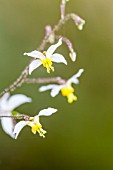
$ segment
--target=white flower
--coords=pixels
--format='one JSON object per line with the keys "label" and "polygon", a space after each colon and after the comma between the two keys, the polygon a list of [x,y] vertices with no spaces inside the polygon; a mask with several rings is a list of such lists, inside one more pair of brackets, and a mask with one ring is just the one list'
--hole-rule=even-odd
{"label": "white flower", "polygon": [[[12,116],[12,112],[14,109],[22,104],[26,103],[27,102],[31,102],[31,98],[28,97],[22,94],[16,94],[10,97],[9,98],[10,94],[8,93],[4,94],[0,99],[0,116]],[[14,120],[11,118],[1,118],[1,123],[2,127],[6,134],[7,134],[13,138],[15,137],[13,133],[14,127]]]}
{"label": "white flower", "polygon": [[53,54],[56,49],[62,44],[62,38],[60,38],[57,44],[53,45],[50,46],[47,51],[45,51],[42,53],[36,50],[33,51],[29,53],[24,53],[24,55],[27,55],[34,58],[36,60],[33,60],[29,66],[29,74],[33,73],[31,72],[33,71],[38,67],[41,65],[44,65],[42,66],[46,67],[48,73],[50,73],[50,70],[54,71],[54,67],[52,65],[52,61],[58,63],[63,63],[67,65],[67,61],[65,59],[62,55],[57,53]]}
{"label": "white flower", "polygon": [[80,69],[79,71],[64,83],[65,84],[60,85],[52,84],[40,87],[39,90],[41,92],[48,90],[52,89],[51,90],[50,96],[51,95],[53,97],[55,97],[61,90],[62,95],[67,97],[69,103],[73,103],[72,102],[77,100],[77,97],[73,94],[75,90],[74,89],[71,84],[74,83],[74,84],[78,84],[79,82],[78,78],[79,78],[84,70],[85,69]]}
{"label": "white flower", "polygon": [[46,108],[48,109],[44,109],[39,112],[39,114],[33,117],[30,117],[28,121],[23,121],[25,120],[21,121],[15,125],[14,131],[13,133],[15,134],[15,138],[16,140],[18,136],[23,127],[27,125],[31,127],[31,130],[33,134],[37,134],[35,133],[38,132],[40,136],[45,137],[45,135],[46,131],[42,129],[42,126],[39,121],[39,116],[49,116],[56,112],[57,110],[58,109],[50,108]]}

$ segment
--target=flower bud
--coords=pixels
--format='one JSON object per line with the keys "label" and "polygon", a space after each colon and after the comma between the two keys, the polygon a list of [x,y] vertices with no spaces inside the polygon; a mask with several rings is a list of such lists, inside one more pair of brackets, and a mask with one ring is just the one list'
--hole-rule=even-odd
{"label": "flower bud", "polygon": [[74,20],[75,24],[78,28],[80,30],[82,30],[85,23],[85,20],[84,20],[77,15],[75,14],[71,14],[72,19]]}
{"label": "flower bud", "polygon": [[76,60],[76,53],[72,48],[69,54],[70,57],[73,62]]}

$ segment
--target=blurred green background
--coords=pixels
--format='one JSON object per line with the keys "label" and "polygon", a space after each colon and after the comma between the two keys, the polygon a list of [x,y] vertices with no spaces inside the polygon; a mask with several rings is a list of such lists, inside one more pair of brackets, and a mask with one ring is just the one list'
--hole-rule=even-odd
{"label": "blurred green background", "polygon": [[[37,114],[40,110],[48,107],[49,106],[57,108],[59,111],[51,117],[42,117],[41,122],[43,124],[43,128],[48,132],[45,139],[40,138],[38,135],[32,135],[29,127],[24,128],[17,140],[13,140],[0,129],[0,170],[21,170],[25,169],[32,170],[36,169],[43,170],[109,170],[113,170],[113,165],[112,161],[113,157],[113,89],[113,52],[112,48],[113,44],[113,0],[97,0],[93,1],[87,0],[70,0],[67,5],[66,12],[75,12],[86,20],[86,24],[83,31],[78,31],[73,22],[69,21],[62,29],[60,33],[67,36],[72,41],[77,54],[77,61],[73,64],[68,55],[68,50],[64,44],[56,51],[64,55],[68,62],[68,66],[61,64],[54,64],[55,68],[55,72],[47,76],[45,69],[42,67],[33,72],[32,77],[61,76],[67,78],[71,76],[78,71],[79,68],[83,68],[86,70],[80,79],[80,84],[76,88],[76,93],[78,97],[78,101],[72,104],[68,104],[65,98],[59,95],[55,98],[51,98],[48,92],[42,93],[38,93],[38,89],[41,85],[23,85],[11,94],[20,93],[25,94],[33,98],[33,102],[30,104],[26,104],[19,107],[16,109],[20,112],[32,115]],[[30,59],[29,57],[23,55],[24,52],[29,52],[37,48],[41,41],[44,35],[44,27],[48,24],[52,25],[56,24],[60,16],[60,12],[59,8],[60,0],[21,0],[17,1],[13,0],[0,0],[0,81],[0,91],[7,87],[19,76],[21,72],[28,63]]]}

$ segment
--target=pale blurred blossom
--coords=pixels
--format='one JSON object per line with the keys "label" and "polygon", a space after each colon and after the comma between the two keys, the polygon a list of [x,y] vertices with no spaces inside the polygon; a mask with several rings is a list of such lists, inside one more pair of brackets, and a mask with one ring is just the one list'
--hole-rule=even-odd
{"label": "pale blurred blossom", "polygon": [[[13,110],[22,104],[27,103],[25,102],[30,102],[32,101],[31,98],[28,97],[22,94],[16,94],[10,97],[10,94],[8,93],[4,94],[0,99],[0,116],[12,116],[12,114]],[[3,117],[5,118],[1,118],[1,124],[4,131],[4,132],[13,138],[16,136],[13,134],[14,126],[15,125],[14,122],[13,118],[9,118],[9,117],[7,118]]]}

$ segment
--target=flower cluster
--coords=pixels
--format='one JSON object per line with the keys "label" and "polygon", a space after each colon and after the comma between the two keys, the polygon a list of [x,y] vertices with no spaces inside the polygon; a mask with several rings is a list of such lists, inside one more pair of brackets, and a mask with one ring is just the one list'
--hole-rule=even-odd
{"label": "flower cluster", "polygon": [[[67,65],[67,61],[63,55],[58,53],[54,53],[57,49],[59,47],[64,43],[67,45],[69,52],[69,56],[74,63],[76,60],[76,53],[71,42],[67,37],[60,35],[56,34],[60,29],[62,25],[63,25],[70,19],[72,19],[79,30],[82,30],[85,23],[85,21],[77,15],[73,13],[67,14],[65,13],[66,3],[70,0],[61,0],[60,11],[61,9],[61,17],[59,20],[58,24],[56,24],[53,28],[49,25],[45,27],[45,35],[40,46],[38,50],[34,50],[30,52],[26,52],[23,54],[32,57],[32,61],[30,63],[21,74],[19,78],[11,85],[0,94],[0,119],[2,128],[5,133],[14,139],[17,139],[18,136],[21,131],[25,126],[29,126],[31,128],[31,132],[34,134],[38,133],[39,135],[40,136],[44,138],[46,133],[48,133],[42,127],[42,125],[39,120],[41,116],[50,116],[54,113],[57,112],[57,109],[50,107],[46,109],[42,109],[38,114],[34,116],[30,116],[26,114],[22,114],[15,110],[17,107],[25,103],[31,103],[32,99],[23,94],[17,94],[10,96],[10,92],[14,91],[16,88],[27,82],[34,83],[48,83],[48,86],[47,84],[40,87],[39,90],[41,92],[48,91],[46,90],[51,90],[50,94],[53,98],[54,97],[60,93],[65,97],[67,98],[68,103],[72,103],[77,100],[77,96],[75,94],[75,90],[73,86],[74,83],[75,85],[79,84],[79,78],[82,74],[84,70],[83,68],[79,69],[77,73],[67,79],[63,79],[60,77],[51,78],[51,77],[43,79],[39,78],[38,80],[35,78],[31,79],[31,81],[27,81],[27,76],[32,74],[33,71],[37,68],[42,65],[46,69],[47,73],[50,73],[55,70],[53,65],[54,61],[56,63],[62,63],[66,65]],[[48,43],[52,44],[46,51],[44,51],[45,47],[47,43]],[[57,40],[57,44],[53,44],[56,40]],[[17,119],[19,120],[21,121],[17,121]]]}

